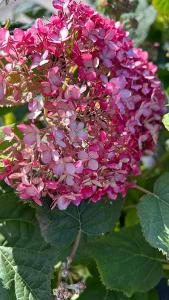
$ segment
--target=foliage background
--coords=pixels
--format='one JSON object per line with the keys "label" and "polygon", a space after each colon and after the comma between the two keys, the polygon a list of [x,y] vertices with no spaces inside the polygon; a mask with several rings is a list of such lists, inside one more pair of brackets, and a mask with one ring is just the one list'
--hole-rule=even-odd
{"label": "foliage background", "polygon": [[[52,289],[56,288],[61,262],[66,260],[79,229],[83,231],[80,246],[69,276],[69,284],[85,280],[87,287],[84,293],[80,295],[79,300],[125,300],[129,298],[133,300],[155,300],[160,299],[169,300],[169,290],[167,290],[167,282],[169,275],[169,167],[169,133],[166,129],[162,128],[154,155],[142,157],[142,173],[136,183],[144,189],[139,191],[135,189],[129,191],[125,201],[119,199],[111,204],[105,199],[102,203],[81,205],[79,208],[71,207],[63,213],[55,209],[52,213],[46,208],[41,209],[26,206],[18,200],[16,195],[2,183],[0,189],[0,265],[0,299],[7,300],[34,300],[53,299]],[[97,10],[109,17],[122,21],[125,28],[130,31],[130,35],[134,40],[136,46],[140,46],[148,51],[150,59],[158,66],[158,74],[166,93],[167,102],[169,97],[169,0],[155,0],[151,1],[141,0],[99,0],[91,3]],[[2,26],[7,25],[6,16],[11,15],[10,29],[17,27],[25,28],[38,17],[48,17],[51,13],[50,1],[43,2],[25,1],[15,3],[11,0],[6,9],[7,15],[5,15],[2,7],[0,13]],[[0,125],[3,126],[24,120],[25,109],[0,109]],[[158,294],[156,287],[163,277],[162,283],[158,287]],[[164,295],[164,286],[166,290]]]}

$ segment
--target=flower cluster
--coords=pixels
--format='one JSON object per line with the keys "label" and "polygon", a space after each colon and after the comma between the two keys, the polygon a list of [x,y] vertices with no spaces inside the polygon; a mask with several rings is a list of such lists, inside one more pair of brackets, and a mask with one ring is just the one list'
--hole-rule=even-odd
{"label": "flower cluster", "polygon": [[110,199],[116,199],[118,193],[124,195],[131,184],[131,177],[139,174],[139,161],[145,151],[151,151],[157,139],[164,102],[164,95],[161,89],[159,81],[156,77],[156,66],[149,62],[147,53],[139,49],[134,48],[133,42],[122,28],[121,24],[108,19],[93,11],[90,7],[70,1],[54,0],[53,4],[56,9],[56,14],[49,19],[37,19],[34,25],[26,31],[16,28],[12,34],[5,28],[0,28],[0,106],[10,105],[15,106],[27,103],[28,110],[27,121],[16,128],[4,128],[4,139],[10,146],[1,152],[0,160],[4,167],[0,174],[0,178],[16,190],[21,198],[27,200],[31,199],[40,205],[44,204],[42,199],[51,198],[51,208],[57,206],[61,209],[65,209],[71,203],[77,205],[82,201],[89,198],[96,203],[106,193]]}

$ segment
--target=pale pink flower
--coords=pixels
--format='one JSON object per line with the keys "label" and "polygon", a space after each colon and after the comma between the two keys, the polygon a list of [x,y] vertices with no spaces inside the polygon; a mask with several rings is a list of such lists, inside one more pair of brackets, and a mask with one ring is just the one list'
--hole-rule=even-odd
{"label": "pale pink flower", "polygon": [[32,58],[32,62],[31,69],[34,69],[40,66],[42,66],[48,63],[49,61],[49,59],[47,59],[49,54],[48,50],[46,50],[43,54],[43,55],[38,54],[38,53],[33,55]]}
{"label": "pale pink flower", "polygon": [[78,123],[74,121],[69,124],[70,131],[69,133],[70,139],[74,142],[79,140],[83,141],[83,140],[87,139],[88,135],[88,134],[84,127],[84,123],[82,122],[80,122]]}
{"label": "pale pink flower", "polygon": [[55,92],[57,90],[61,83],[61,79],[58,73],[59,70],[58,67],[53,67],[48,73],[48,78],[52,93],[53,92]]}
{"label": "pale pink flower", "polygon": [[42,98],[36,98],[34,99],[33,100],[33,101],[29,103],[28,107],[30,112],[28,115],[28,118],[32,120],[37,118],[42,112],[43,106],[44,105],[43,100]]}
{"label": "pale pink flower", "polygon": [[98,160],[97,161],[98,157],[99,157],[97,152],[91,151],[88,153],[84,151],[80,151],[78,154],[78,157],[81,161],[86,162],[87,162],[87,164],[88,168],[94,171],[96,171],[98,168],[99,167]]}
{"label": "pale pink flower", "polygon": [[79,87],[75,85],[69,85],[67,89],[66,90],[65,94],[65,98],[68,99],[72,100],[79,99],[81,95],[81,92]]}
{"label": "pale pink flower", "polygon": [[38,138],[39,130],[35,127],[36,126],[32,124],[30,125],[21,124],[16,127],[18,127],[20,131],[24,133],[24,137],[23,139],[24,143],[30,146],[33,145],[38,142]]}
{"label": "pale pink flower", "polygon": [[50,144],[45,143],[41,143],[39,147],[39,151],[41,152],[41,159],[44,164],[48,164],[52,162],[52,161],[55,162],[59,160],[59,153],[54,149],[52,148],[54,147],[50,147]]}
{"label": "pale pink flower", "polygon": [[5,135],[4,140],[9,141],[10,142],[14,139],[15,135],[12,128],[10,127],[5,127],[3,128],[3,132]]}
{"label": "pale pink flower", "polygon": [[53,43],[58,44],[62,43],[60,42],[64,42],[70,37],[68,36],[69,32],[68,29],[65,27],[63,27],[59,32],[59,33],[54,32],[49,34],[51,35],[49,36]]}
{"label": "pale pink flower", "polygon": [[65,148],[66,146],[65,142],[63,141],[65,136],[64,132],[61,130],[59,130],[55,128],[53,130],[53,134],[55,139],[55,143],[60,146],[60,147]]}

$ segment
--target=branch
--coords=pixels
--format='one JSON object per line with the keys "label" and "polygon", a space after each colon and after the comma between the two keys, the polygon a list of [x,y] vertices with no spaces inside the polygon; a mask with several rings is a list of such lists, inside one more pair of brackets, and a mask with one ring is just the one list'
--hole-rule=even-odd
{"label": "branch", "polygon": [[78,233],[74,244],[70,255],[67,259],[68,261],[68,267],[70,267],[70,265],[71,265],[73,261],[79,246],[82,232],[81,233],[81,228]]}
{"label": "branch", "polygon": [[59,273],[58,280],[58,288],[53,291],[55,296],[56,296],[56,300],[62,300],[71,299],[72,296],[76,295],[80,295],[81,292],[85,289],[85,285],[84,282],[81,281],[77,283],[68,284],[67,281],[69,276],[70,268],[71,265],[74,259],[78,249],[80,243],[82,231],[79,229],[78,233],[71,252],[70,254],[71,255],[67,257],[67,263],[62,263],[62,265],[61,269]]}

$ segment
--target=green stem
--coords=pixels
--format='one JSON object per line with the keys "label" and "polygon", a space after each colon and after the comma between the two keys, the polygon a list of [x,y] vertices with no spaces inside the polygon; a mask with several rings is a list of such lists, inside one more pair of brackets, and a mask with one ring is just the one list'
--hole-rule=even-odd
{"label": "green stem", "polygon": [[76,254],[77,250],[79,246],[82,232],[80,228],[76,237],[76,239],[73,246],[72,250],[70,254],[71,255],[67,257],[67,263],[62,263],[62,264],[58,277],[58,287],[62,281],[62,279],[66,280],[68,278],[69,274],[69,270],[72,263]]}
{"label": "green stem", "polygon": [[138,185],[135,185],[135,187],[138,191],[139,190],[144,193],[149,195],[156,196],[154,193]]}
{"label": "green stem", "polygon": [[70,256],[68,258],[68,267],[70,267],[70,265],[71,265],[73,261],[77,251],[80,243],[82,231],[81,232],[81,228],[78,232],[77,236],[72,249]]}

